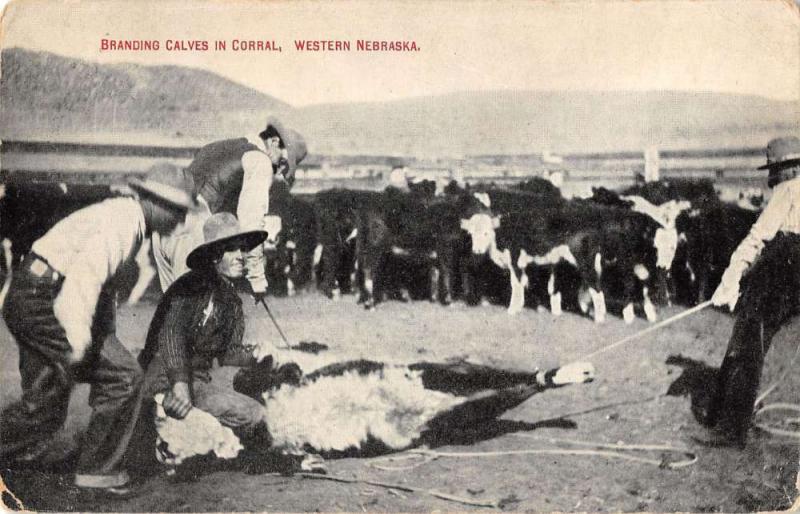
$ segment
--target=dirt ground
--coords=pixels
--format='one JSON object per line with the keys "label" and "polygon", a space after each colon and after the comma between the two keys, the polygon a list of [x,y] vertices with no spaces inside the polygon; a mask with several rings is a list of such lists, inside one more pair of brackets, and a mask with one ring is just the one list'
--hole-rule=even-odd
{"label": "dirt ground", "polygon": [[[502,452],[516,450],[586,448],[541,438],[556,438],[579,442],[671,445],[696,454],[697,463],[674,470],[656,464],[665,457],[658,451],[633,455],[655,459],[655,465],[605,456],[546,453],[497,456],[444,457],[428,462],[414,461],[394,462],[411,469],[381,470],[374,467],[375,460],[350,458],[327,461],[329,475],[393,483],[479,500],[495,501],[496,509],[520,511],[571,511],[732,512],[788,509],[797,497],[798,441],[753,431],[746,450],[704,447],[691,438],[704,432],[692,416],[690,393],[701,399],[723,354],[732,325],[731,316],[709,309],[650,335],[591,358],[597,369],[596,381],[541,393],[506,414],[498,424],[454,435],[437,452]],[[295,297],[270,299],[271,309],[292,341],[316,341],[330,345],[328,360],[361,357],[391,362],[438,361],[458,357],[496,366],[528,370],[572,361],[649,325],[642,319],[629,326],[613,317],[601,325],[570,313],[558,318],[529,309],[512,318],[500,306],[470,307],[458,304],[448,307],[421,302],[380,304],[375,312],[365,312],[350,295],[335,303],[312,291]],[[187,475],[143,477],[142,494],[134,499],[109,503],[78,504],[67,466],[45,472],[3,470],[3,479],[25,507],[36,510],[165,511],[334,511],[343,512],[380,511],[426,512],[481,509],[416,492],[395,491],[364,483],[353,484],[273,475],[249,475],[237,470],[221,469]],[[800,335],[800,322],[779,332],[765,366],[762,388],[780,378],[794,355]],[[150,303],[119,309],[118,335],[135,354],[141,349],[153,307]],[[87,386],[81,384],[73,393],[69,421],[54,442],[51,454],[61,454],[76,446],[78,434],[88,418]],[[16,347],[4,326],[0,330],[0,372],[3,406],[20,395]],[[248,312],[248,337],[278,341],[278,335],[264,312],[252,306]],[[766,402],[796,402],[800,395],[800,375],[793,369]],[[662,318],[680,312],[680,307],[661,310]],[[684,356],[678,364],[666,364],[670,356]],[[670,388],[679,395],[665,395]]]}

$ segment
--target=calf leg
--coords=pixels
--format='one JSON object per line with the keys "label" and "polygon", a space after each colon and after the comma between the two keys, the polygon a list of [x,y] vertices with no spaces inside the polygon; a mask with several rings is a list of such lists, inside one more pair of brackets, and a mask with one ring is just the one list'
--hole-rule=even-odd
{"label": "calf leg", "polygon": [[497,389],[523,384],[536,384],[536,373],[501,370],[492,367],[464,362],[452,363],[434,363],[422,362],[409,365],[409,369],[422,372],[422,378],[425,388],[460,395],[468,395],[482,390]]}
{"label": "calf leg", "polygon": [[439,269],[435,266],[431,266],[429,270],[429,278],[430,282],[429,299],[432,302],[437,302],[439,299],[440,284],[441,278]]}
{"label": "calf leg", "polygon": [[547,289],[550,302],[550,309],[553,316],[559,316],[563,313],[562,308],[562,295],[560,291],[556,291],[555,282],[555,270],[551,269],[547,285]]}
{"label": "calf leg", "polygon": [[[428,422],[427,427],[432,430],[440,430],[450,428],[471,427],[478,423],[495,419],[508,410],[517,406],[536,393],[570,383],[583,383],[593,380],[594,368],[590,363],[575,363],[559,368],[554,368],[545,372],[531,373],[510,372],[462,363],[449,369],[429,368],[423,375],[423,383],[428,377],[427,389],[429,383],[446,379],[445,384],[461,379],[462,390],[466,392],[472,385],[490,385],[481,383],[489,379],[493,389],[480,391],[470,394],[465,401],[438,415]],[[411,366],[412,370],[416,366],[431,366],[423,363]],[[468,382],[465,377],[469,377],[474,384]]]}
{"label": "calf leg", "polygon": [[359,268],[363,277],[363,282],[361,294],[361,299],[365,309],[371,310],[375,308],[376,277],[381,275],[379,270],[382,259],[380,255],[375,255],[378,253],[377,249],[371,249],[364,252],[359,252],[362,254],[359,260],[360,264]]}
{"label": "calf leg", "polygon": [[643,289],[643,307],[646,317],[649,322],[657,322],[658,318],[655,307],[649,296],[649,291],[648,287],[644,286]]}
{"label": "calf leg", "polygon": [[494,420],[507,411],[519,405],[538,392],[543,389],[537,384],[529,385],[521,384],[494,391],[484,391],[474,394],[466,401],[444,412],[440,413],[427,423],[427,428],[432,431],[450,430],[456,428],[466,428],[473,427],[482,422]]}
{"label": "calf leg", "polygon": [[321,258],[322,264],[322,287],[324,294],[330,298],[335,300],[339,298],[340,294],[336,279],[342,254],[341,249],[335,244],[327,244],[322,247],[322,254]]}

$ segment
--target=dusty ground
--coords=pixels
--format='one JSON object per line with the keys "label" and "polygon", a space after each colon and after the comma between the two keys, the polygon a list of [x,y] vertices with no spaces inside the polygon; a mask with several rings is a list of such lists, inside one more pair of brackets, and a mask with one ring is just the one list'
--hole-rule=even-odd
{"label": "dusty ground", "polygon": [[[719,366],[733,321],[721,312],[707,310],[645,338],[593,357],[598,377],[593,383],[554,390],[534,397],[507,414],[498,425],[456,436],[438,452],[472,452],[572,448],[532,437],[547,437],[607,443],[664,444],[687,448],[698,456],[696,464],[680,469],[665,469],[654,465],[604,457],[547,454],[494,457],[444,458],[406,470],[384,471],[373,468],[369,459],[342,459],[327,462],[330,475],[405,484],[474,499],[502,500],[501,509],[524,511],[723,511],[727,512],[788,509],[797,496],[798,445],[796,440],[753,434],[746,451],[706,448],[690,437],[703,433],[691,413],[689,396],[664,396],[672,384],[703,393],[710,372],[700,364]],[[329,344],[333,357],[365,357],[395,362],[466,357],[475,362],[525,369],[569,362],[649,325],[641,319],[628,327],[617,317],[600,326],[573,314],[556,318],[530,310],[510,318],[501,307],[442,306],[419,302],[381,304],[375,312],[365,312],[350,296],[334,303],[311,291],[290,299],[272,299],[269,304],[292,341],[313,340]],[[48,473],[2,471],[4,478],[26,507],[43,510],[164,511],[448,511],[477,509],[419,493],[397,493],[373,485],[340,483],[270,475],[248,475],[238,471],[215,471],[181,480],[161,475],[145,477],[141,497],[116,503],[76,504],[67,468]],[[779,378],[796,351],[800,322],[778,334],[764,370],[764,386]],[[120,308],[119,336],[135,353],[141,348],[153,305]],[[0,338],[2,405],[19,396],[16,346],[3,326]],[[70,418],[54,445],[54,454],[72,446],[88,415],[87,386],[79,386],[73,395]],[[800,395],[800,374],[792,370],[767,402],[795,402]],[[248,337],[279,339],[264,313],[252,307]],[[682,355],[699,365],[686,367],[665,364],[669,356]],[[679,312],[677,308],[661,311],[662,317]],[[660,460],[660,453],[642,455]]]}

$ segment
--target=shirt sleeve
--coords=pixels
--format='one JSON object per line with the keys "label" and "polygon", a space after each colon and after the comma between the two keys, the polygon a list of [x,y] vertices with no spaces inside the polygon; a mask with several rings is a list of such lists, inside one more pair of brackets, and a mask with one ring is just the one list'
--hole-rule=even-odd
{"label": "shirt sleeve", "polygon": [[779,187],[765,209],[732,255],[729,266],[730,272],[740,276],[751,265],[761,252],[766,242],[773,239],[783,224],[791,208],[792,196],[790,187]]}
{"label": "shirt sleeve", "polygon": [[83,250],[74,259],[74,263],[68,271],[58,295],[53,304],[54,314],[64,329],[68,341],[73,351],[73,360],[81,360],[91,342],[91,328],[100,293],[105,283],[114,275],[125,260],[133,254],[135,246],[141,242],[141,235],[137,216],[118,213],[107,213],[116,222],[116,226],[105,227],[83,242]]}
{"label": "shirt sleeve", "polygon": [[176,278],[170,256],[165,247],[164,242],[162,242],[160,234],[154,232],[152,235],[152,245],[153,255],[162,292],[166,292],[170,285],[174,282]]}
{"label": "shirt sleeve", "polygon": [[201,299],[183,295],[176,295],[171,299],[158,336],[158,343],[159,351],[164,361],[166,374],[172,386],[177,382],[188,382],[191,373],[189,357],[189,338],[191,334],[191,327],[196,317],[196,310],[199,304],[206,304]]}
{"label": "shirt sleeve", "polygon": [[[272,170],[272,163],[267,155],[259,151],[251,151],[245,153],[242,158],[242,162],[244,173],[243,181],[238,203],[237,216],[243,230],[263,230],[263,218],[269,211],[269,192],[273,177]],[[262,246],[258,246],[246,254],[246,275],[254,292],[265,292],[267,285],[265,274],[265,261]]]}

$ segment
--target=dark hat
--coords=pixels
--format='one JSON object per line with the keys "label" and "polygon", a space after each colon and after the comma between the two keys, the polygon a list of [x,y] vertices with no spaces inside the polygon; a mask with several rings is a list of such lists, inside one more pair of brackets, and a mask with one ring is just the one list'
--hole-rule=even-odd
{"label": "dark hat", "polygon": [[268,117],[266,128],[258,135],[263,139],[276,136],[280,137],[283,147],[287,150],[288,158],[288,173],[293,175],[297,166],[307,155],[307,147],[304,138],[299,133],[294,130],[284,126],[276,117]]}
{"label": "dark hat", "polygon": [[198,246],[188,255],[186,263],[189,268],[195,269],[207,263],[218,254],[220,250],[232,244],[237,245],[248,251],[260,244],[265,240],[268,234],[264,230],[242,231],[239,222],[233,214],[225,212],[220,212],[207,219],[203,227],[204,243]]}
{"label": "dark hat", "polygon": [[766,147],[767,164],[759,167],[758,169],[778,169],[792,166],[800,163],[800,139],[793,136],[772,139]]}
{"label": "dark hat", "polygon": [[196,204],[192,191],[192,187],[181,168],[171,163],[161,162],[150,167],[144,179],[134,178],[128,180],[129,186],[135,190],[153,195],[168,203],[181,208],[188,209]]}

